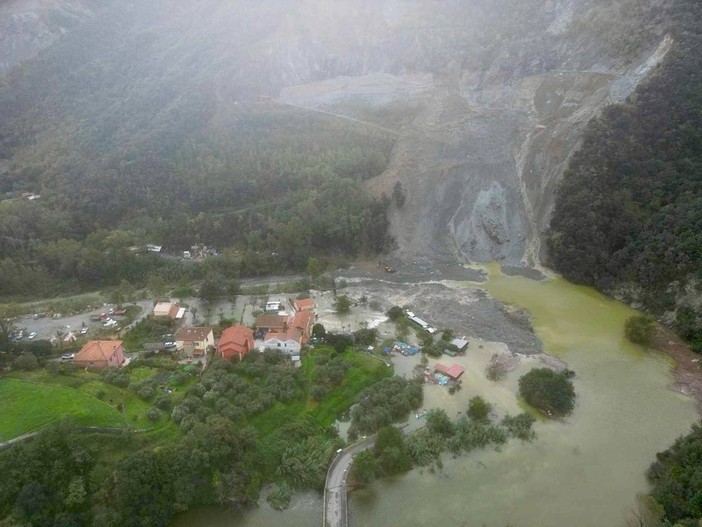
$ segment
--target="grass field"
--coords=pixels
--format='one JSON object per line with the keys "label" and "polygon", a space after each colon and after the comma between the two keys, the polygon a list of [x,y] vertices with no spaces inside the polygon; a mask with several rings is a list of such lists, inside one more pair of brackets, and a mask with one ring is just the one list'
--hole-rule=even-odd
{"label": "grass field", "polygon": [[[11,377],[0,381],[0,400],[3,406],[0,412],[0,436],[4,440],[36,430],[66,415],[74,416],[80,425],[101,426],[128,426],[133,429],[148,430],[142,435],[154,444],[170,440],[181,435],[180,429],[164,414],[155,423],[149,420],[146,415],[152,404],[139,398],[132,390],[115,386],[102,381],[99,373],[80,370],[64,375],[52,374],[43,369],[30,372],[12,372]],[[171,373],[148,367],[138,367],[130,374],[133,381],[139,382],[149,378],[167,376]],[[191,379],[184,385],[176,388],[173,397],[176,401],[183,397],[187,386],[197,381]],[[116,416],[116,424],[105,424]],[[123,408],[123,414],[116,409],[120,404]]]}
{"label": "grass field", "polygon": [[122,415],[112,406],[79,390],[65,386],[30,382],[14,379],[2,379],[0,383],[0,401],[2,401],[2,412],[0,412],[0,436],[5,440],[39,429],[65,416],[72,416],[78,424],[87,426],[120,427],[125,425]]}

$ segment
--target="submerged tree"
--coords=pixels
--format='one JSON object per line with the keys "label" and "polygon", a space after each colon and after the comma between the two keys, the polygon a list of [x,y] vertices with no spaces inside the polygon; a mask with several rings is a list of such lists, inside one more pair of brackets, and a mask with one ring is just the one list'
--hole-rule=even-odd
{"label": "submerged tree", "polygon": [[625,336],[632,342],[644,346],[649,346],[655,333],[655,322],[651,317],[644,315],[637,315],[627,319],[625,323]]}
{"label": "submerged tree", "polygon": [[575,393],[573,385],[566,373],[559,373],[547,368],[536,368],[519,378],[519,391],[521,396],[531,405],[549,414],[566,415],[570,413],[574,407]]}

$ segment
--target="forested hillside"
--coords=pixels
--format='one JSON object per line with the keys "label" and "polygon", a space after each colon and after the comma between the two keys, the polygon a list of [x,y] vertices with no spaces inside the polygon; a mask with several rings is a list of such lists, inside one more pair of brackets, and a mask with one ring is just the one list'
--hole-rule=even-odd
{"label": "forested hillside", "polygon": [[[303,269],[310,255],[376,253],[386,245],[386,201],[369,196],[362,182],[384,171],[394,140],[381,130],[333,117],[279,105],[259,95],[260,87],[240,83],[225,87],[226,97],[220,93],[220,73],[243,61],[244,49],[215,53],[204,48],[213,43],[180,35],[175,16],[156,34],[153,27],[164,13],[164,5],[129,9],[117,5],[69,34],[39,57],[11,71],[0,83],[0,295],[20,296],[55,293],[118,284],[123,278],[137,285],[158,274],[171,281],[199,277],[202,273],[150,255],[135,254],[128,248],[154,242],[176,252],[197,244],[233,251],[227,265],[232,276]],[[250,13],[237,22],[242,42],[262,31],[260,19]],[[25,199],[34,192],[40,199]],[[237,93],[249,102],[237,101]]]}
{"label": "forested hillside", "polygon": [[553,266],[572,281],[592,285],[643,307],[675,326],[697,351],[702,351],[700,284],[702,280],[702,76],[702,3],[690,0],[681,0],[668,10],[675,46],[653,77],[636,91],[625,104],[612,106],[589,125],[581,150],[574,157],[558,192],[550,240]]}
{"label": "forested hillside", "polygon": [[[649,506],[651,517],[655,515],[659,523],[653,523],[649,525],[671,525],[688,527],[695,527],[702,519],[702,487],[699,482],[702,477],[702,428],[698,425],[694,425],[692,431],[686,436],[678,438],[670,448],[663,452],[658,453],[656,461],[652,463],[647,475],[654,487],[650,497],[655,501]],[[667,524],[661,521],[666,520]]]}

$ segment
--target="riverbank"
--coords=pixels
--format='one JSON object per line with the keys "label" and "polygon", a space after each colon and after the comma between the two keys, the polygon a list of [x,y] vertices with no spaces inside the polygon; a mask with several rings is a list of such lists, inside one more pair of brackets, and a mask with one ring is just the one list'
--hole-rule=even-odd
{"label": "riverbank", "polygon": [[[488,296],[517,309],[526,309],[545,353],[567,363],[576,373],[574,382],[578,400],[573,414],[561,421],[542,419],[535,424],[536,440],[530,444],[510,443],[497,452],[489,449],[445,460],[443,470],[438,473],[427,470],[412,471],[401,478],[383,480],[369,490],[351,496],[350,509],[355,524],[372,527],[393,524],[418,526],[430,523],[559,527],[575,523],[584,527],[610,525],[618,527],[626,525],[626,516],[635,506],[635,495],[648,489],[645,471],[658,453],[687,431],[698,418],[698,402],[670,389],[675,365],[668,355],[653,353],[626,341],[623,324],[635,311],[586,287],[575,286],[561,279],[537,281],[501,273],[498,266],[487,266],[489,278],[483,283],[454,284],[471,297],[474,288],[484,289]],[[539,354],[520,358],[520,365],[497,384],[474,378],[489,354],[478,348],[467,351],[466,360],[476,368],[466,368],[463,387],[456,402],[475,393],[494,403],[499,414],[522,405],[516,396],[518,377],[539,362]],[[425,387],[425,405],[431,403],[436,386]],[[454,397],[437,390],[448,409]],[[488,391],[481,393],[483,383]],[[430,508],[419,503],[432,503]]]}
{"label": "riverbank", "polygon": [[674,381],[671,388],[681,393],[695,398],[698,404],[698,411],[702,416],[702,367],[700,354],[694,352],[676,335],[669,328],[658,325],[651,348],[670,356],[676,362],[673,371]]}

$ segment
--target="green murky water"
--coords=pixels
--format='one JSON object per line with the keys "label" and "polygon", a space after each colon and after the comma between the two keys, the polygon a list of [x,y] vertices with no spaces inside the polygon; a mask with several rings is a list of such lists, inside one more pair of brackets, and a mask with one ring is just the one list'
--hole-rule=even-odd
{"label": "green murky water", "polygon": [[[528,309],[546,352],[564,359],[577,374],[575,386],[578,397],[575,413],[564,422],[539,421],[536,425],[537,439],[528,445],[512,441],[499,452],[487,449],[454,459],[448,457],[440,474],[418,469],[397,479],[381,481],[368,491],[353,494],[349,502],[353,526],[423,526],[428,525],[505,527],[624,526],[627,512],[633,507],[636,494],[647,489],[644,473],[657,452],[667,447],[679,435],[685,433],[698,416],[694,400],[667,389],[672,379],[669,359],[632,345],[623,338],[623,323],[635,311],[592,290],[557,279],[541,282],[503,275],[496,266],[487,266],[491,277],[483,286],[493,297]],[[178,519],[173,527],[189,527],[199,525],[256,527],[277,525],[296,526],[315,525],[321,523],[321,500],[309,494],[300,497],[291,512],[278,513],[264,506],[243,518],[233,518],[215,510],[194,511]],[[525,361],[503,384],[514,389],[517,377],[533,365]],[[463,391],[466,398],[472,394],[468,385]]]}

